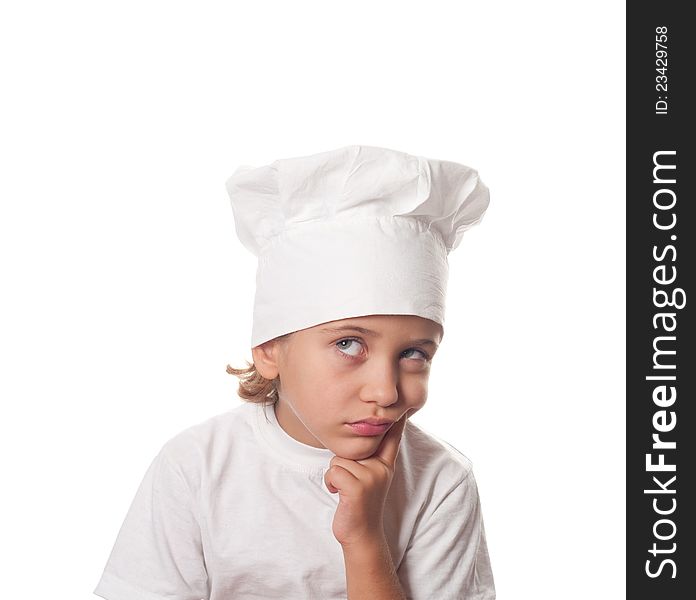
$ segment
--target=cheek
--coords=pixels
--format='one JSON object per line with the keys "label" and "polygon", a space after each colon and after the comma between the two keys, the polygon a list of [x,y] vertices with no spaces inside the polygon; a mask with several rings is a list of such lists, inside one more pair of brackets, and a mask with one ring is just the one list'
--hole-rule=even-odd
{"label": "cheek", "polygon": [[286,380],[284,391],[286,397],[303,416],[306,420],[318,423],[340,407],[341,399],[346,394],[342,390],[340,380],[332,370],[314,360],[305,362],[297,362],[291,365]]}
{"label": "cheek", "polygon": [[316,361],[312,355],[299,349],[293,352],[290,357],[285,360],[283,373],[285,384],[288,389],[292,388],[293,392],[301,393],[310,392],[320,385],[324,370],[320,362]]}
{"label": "cheek", "polygon": [[421,408],[426,403],[428,394],[428,377],[420,377],[409,380],[404,383],[403,392],[405,401],[410,407]]}

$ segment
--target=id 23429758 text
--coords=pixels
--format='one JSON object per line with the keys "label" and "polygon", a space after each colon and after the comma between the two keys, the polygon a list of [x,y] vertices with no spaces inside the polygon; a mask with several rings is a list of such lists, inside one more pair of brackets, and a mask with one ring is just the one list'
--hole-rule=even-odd
{"label": "id 23429758 text", "polygon": [[655,79],[656,83],[655,88],[658,94],[655,106],[655,114],[662,115],[667,114],[668,108],[668,77],[667,73],[668,65],[668,47],[667,43],[668,39],[667,33],[669,29],[665,26],[658,26],[655,30],[656,34],[655,55],[656,74]]}

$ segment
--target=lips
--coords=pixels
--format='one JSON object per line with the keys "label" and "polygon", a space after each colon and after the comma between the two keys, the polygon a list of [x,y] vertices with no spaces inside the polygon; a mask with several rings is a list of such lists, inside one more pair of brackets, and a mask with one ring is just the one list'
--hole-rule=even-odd
{"label": "lips", "polygon": [[368,418],[362,420],[353,422],[348,424],[366,423],[372,425],[389,425],[393,423],[393,420],[388,419]]}
{"label": "lips", "polygon": [[392,420],[384,419],[369,418],[359,421],[346,424],[352,431],[355,434],[363,436],[377,436],[386,432],[394,422]]}

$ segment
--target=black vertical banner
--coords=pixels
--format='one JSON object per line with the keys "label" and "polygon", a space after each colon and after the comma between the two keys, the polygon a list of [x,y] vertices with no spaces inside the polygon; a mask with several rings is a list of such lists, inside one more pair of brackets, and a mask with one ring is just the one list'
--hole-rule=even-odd
{"label": "black vertical banner", "polygon": [[696,559],[694,525],[696,474],[694,467],[696,428],[694,421],[696,355],[694,343],[696,228],[692,208],[696,202],[693,112],[696,108],[696,99],[692,91],[696,64],[693,59],[694,25],[686,13],[689,3],[666,0],[658,3],[627,3],[627,598],[670,600],[696,598]]}

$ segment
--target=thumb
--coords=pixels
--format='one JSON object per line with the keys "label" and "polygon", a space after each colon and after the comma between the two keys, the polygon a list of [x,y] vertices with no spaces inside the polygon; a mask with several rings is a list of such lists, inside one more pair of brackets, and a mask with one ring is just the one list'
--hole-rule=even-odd
{"label": "thumb", "polygon": [[393,468],[395,464],[399,451],[401,438],[408,418],[411,412],[410,409],[401,419],[392,425],[392,427],[388,430],[374,456]]}

